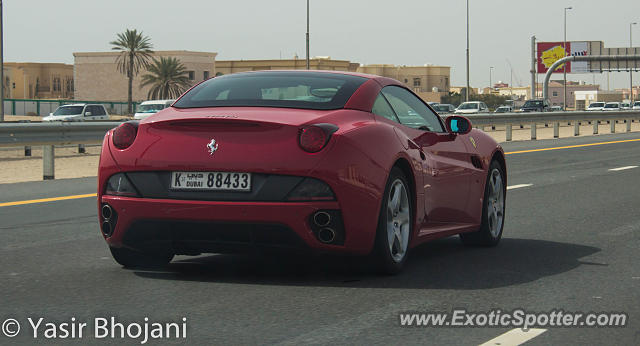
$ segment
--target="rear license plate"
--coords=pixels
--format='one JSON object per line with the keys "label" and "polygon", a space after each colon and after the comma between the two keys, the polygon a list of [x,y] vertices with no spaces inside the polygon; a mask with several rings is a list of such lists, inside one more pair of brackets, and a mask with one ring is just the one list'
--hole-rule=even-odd
{"label": "rear license plate", "polygon": [[176,190],[214,190],[237,191],[251,191],[251,173],[225,172],[172,172],[171,177],[171,189]]}

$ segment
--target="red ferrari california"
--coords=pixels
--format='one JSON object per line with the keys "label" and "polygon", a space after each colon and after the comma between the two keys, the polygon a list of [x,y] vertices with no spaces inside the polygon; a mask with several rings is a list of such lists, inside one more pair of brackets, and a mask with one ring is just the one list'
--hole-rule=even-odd
{"label": "red ferrari california", "polygon": [[175,256],[236,251],[254,247],[299,249],[303,251],[370,255],[382,272],[397,273],[403,266],[411,248],[431,239],[459,234],[464,243],[491,246],[499,242],[503,230],[507,176],[503,150],[491,137],[473,128],[467,118],[452,115],[444,121],[423,101],[397,80],[372,75],[322,71],[261,71],[220,76],[200,83],[184,94],[170,107],[144,120],[126,122],[105,134],[100,159],[98,181],[98,202],[101,231],[116,261],[126,267],[167,264]]}

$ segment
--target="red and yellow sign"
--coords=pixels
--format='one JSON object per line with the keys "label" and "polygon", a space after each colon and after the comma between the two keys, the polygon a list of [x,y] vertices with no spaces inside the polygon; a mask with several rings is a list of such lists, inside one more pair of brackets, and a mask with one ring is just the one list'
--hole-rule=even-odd
{"label": "red and yellow sign", "polygon": [[[569,55],[571,48],[571,42],[567,42],[566,50],[564,47],[564,42],[539,42],[537,45],[537,73],[546,73],[551,66],[557,61]],[[566,66],[566,72],[571,74],[571,62],[559,66],[553,73],[564,73],[564,69]]]}

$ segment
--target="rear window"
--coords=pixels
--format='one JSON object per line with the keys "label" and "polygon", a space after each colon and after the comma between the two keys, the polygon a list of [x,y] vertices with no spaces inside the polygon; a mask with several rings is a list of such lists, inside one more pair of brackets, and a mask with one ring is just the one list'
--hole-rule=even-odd
{"label": "rear window", "polygon": [[538,100],[534,101],[526,101],[523,107],[542,107],[543,103],[541,100]]}
{"label": "rear window", "polygon": [[177,108],[249,106],[294,108],[326,110],[343,108],[350,97],[368,78],[341,74],[310,72],[254,72],[228,75],[213,78],[206,81],[193,88],[173,105]]}
{"label": "rear window", "polygon": [[462,103],[464,104],[460,105],[459,109],[476,109],[480,108],[477,106],[480,104],[476,103]]}
{"label": "rear window", "polygon": [[53,114],[54,116],[58,116],[75,115],[82,114],[82,113],[84,106],[60,106]]}

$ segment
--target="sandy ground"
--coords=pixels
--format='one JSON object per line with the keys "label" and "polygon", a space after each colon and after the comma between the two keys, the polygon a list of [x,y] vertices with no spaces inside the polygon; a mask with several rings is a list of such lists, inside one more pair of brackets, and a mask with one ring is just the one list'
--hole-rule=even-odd
{"label": "sandy ground", "polygon": [[[43,165],[42,160],[42,147],[33,147],[31,157],[25,157],[24,147],[18,148],[0,148],[0,184],[42,180]],[[56,147],[55,174],[56,179],[85,177],[96,176],[100,151],[100,146],[86,147],[86,153],[79,155],[77,146]],[[512,134],[514,141],[530,140],[530,127],[525,126],[524,130],[514,126]],[[495,131],[487,127],[486,132],[499,142],[504,142],[506,138],[506,133],[503,127],[497,127]],[[539,125],[537,132],[537,139],[546,139],[553,138],[553,129],[551,123],[549,129]],[[560,137],[573,137],[574,127],[565,125],[560,127]],[[581,136],[592,135],[593,127],[586,124],[581,127]],[[602,123],[599,127],[599,134],[610,134],[610,125]],[[621,123],[616,125],[616,132],[626,132],[626,124]],[[640,131],[640,123],[632,123],[632,132]],[[14,117],[32,119],[37,117]]]}

